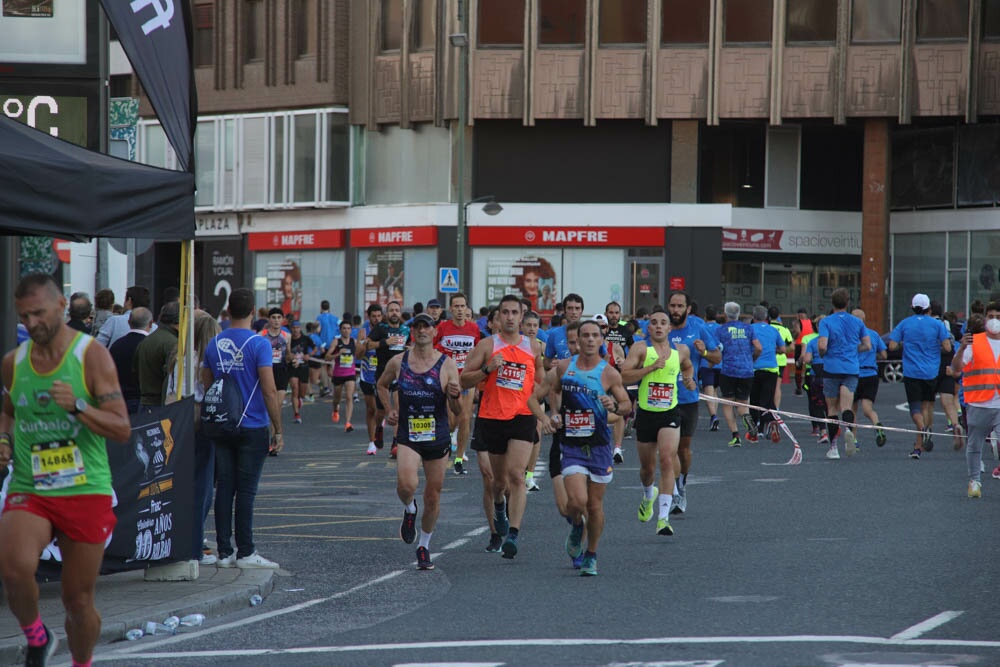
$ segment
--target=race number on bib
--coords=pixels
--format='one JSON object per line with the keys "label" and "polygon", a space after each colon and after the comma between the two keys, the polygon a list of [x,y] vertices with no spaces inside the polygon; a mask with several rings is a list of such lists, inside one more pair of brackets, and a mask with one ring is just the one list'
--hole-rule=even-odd
{"label": "race number on bib", "polygon": [[465,366],[466,360],[468,356],[468,352],[457,352],[453,354],[453,358],[459,371],[463,370]]}
{"label": "race number on bib", "polygon": [[339,357],[339,366],[344,367],[351,367],[354,363],[354,358],[352,353],[346,352],[342,352]]}
{"label": "race number on bib", "polygon": [[595,416],[593,410],[567,410],[564,419],[566,437],[575,438],[582,438],[592,436],[595,432]]}
{"label": "race number on bib", "polygon": [[272,363],[276,365],[283,363],[284,359],[282,349],[272,348]]}
{"label": "race number on bib", "polygon": [[436,422],[434,416],[422,416],[412,417],[408,418],[409,441],[414,443],[429,442],[434,442],[436,435]]}
{"label": "race number on bib", "polygon": [[523,391],[527,374],[527,365],[506,361],[497,370],[496,387],[518,391]]}
{"label": "race number on bib", "polygon": [[675,385],[671,384],[650,382],[648,386],[648,403],[651,408],[668,409],[672,406]]}
{"label": "race number on bib", "polygon": [[31,461],[34,484],[35,489],[40,491],[66,488],[85,484],[87,479],[82,454],[73,441],[60,441],[56,442],[33,444],[31,454]]}

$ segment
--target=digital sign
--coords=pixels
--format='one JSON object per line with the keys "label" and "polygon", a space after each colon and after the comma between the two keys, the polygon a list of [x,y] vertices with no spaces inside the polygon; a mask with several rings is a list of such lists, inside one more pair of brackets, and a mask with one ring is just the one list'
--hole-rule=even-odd
{"label": "digital sign", "polygon": [[88,106],[86,97],[51,96],[47,95],[25,96],[9,96],[0,91],[0,111],[7,117],[48,133],[53,136],[84,147],[88,145]]}
{"label": "digital sign", "polygon": [[0,77],[51,77],[96,78],[100,76],[100,56],[101,36],[104,32],[97,0],[0,0]]}

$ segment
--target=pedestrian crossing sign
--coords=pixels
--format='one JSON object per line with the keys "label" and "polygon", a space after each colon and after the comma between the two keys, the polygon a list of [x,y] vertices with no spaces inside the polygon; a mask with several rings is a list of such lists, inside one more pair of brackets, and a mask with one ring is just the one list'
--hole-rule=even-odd
{"label": "pedestrian crossing sign", "polygon": [[439,267],[439,292],[444,293],[455,293],[459,292],[459,278],[458,269],[453,267]]}

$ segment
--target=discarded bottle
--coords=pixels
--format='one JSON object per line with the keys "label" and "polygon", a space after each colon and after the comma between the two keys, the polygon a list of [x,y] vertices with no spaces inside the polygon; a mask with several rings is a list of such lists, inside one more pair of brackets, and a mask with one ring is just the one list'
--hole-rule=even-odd
{"label": "discarded bottle", "polygon": [[170,616],[163,621],[163,625],[174,630],[180,625],[180,619],[176,616]]}
{"label": "discarded bottle", "polygon": [[250,597],[249,601],[251,606],[257,606],[261,604],[263,600],[261,596],[257,594],[255,594]]}
{"label": "discarded bottle", "polygon": [[142,629],[136,628],[126,631],[125,638],[129,641],[135,641],[143,637],[145,633],[144,633]]}
{"label": "discarded bottle", "polygon": [[171,635],[176,634],[176,629],[163,624],[152,621],[148,621],[145,627],[145,635]]}
{"label": "discarded bottle", "polygon": [[181,618],[179,622],[181,626],[190,627],[194,627],[201,626],[205,620],[205,615],[198,613],[187,615]]}

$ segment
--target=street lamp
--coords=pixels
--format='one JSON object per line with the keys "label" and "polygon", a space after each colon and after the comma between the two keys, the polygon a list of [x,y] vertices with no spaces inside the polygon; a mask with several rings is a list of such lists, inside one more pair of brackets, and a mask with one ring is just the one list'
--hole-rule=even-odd
{"label": "street lamp", "polygon": [[457,264],[460,286],[469,284],[466,277],[465,254],[465,243],[467,214],[464,189],[465,183],[465,139],[468,101],[467,84],[469,65],[468,15],[465,9],[465,0],[458,0],[457,5],[459,26],[460,32],[449,37],[450,44],[459,50],[458,87],[458,111],[456,151],[458,152],[456,162],[457,179],[456,186],[457,219],[456,236]]}

